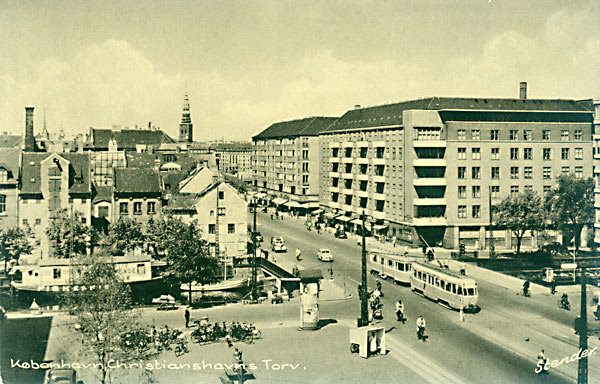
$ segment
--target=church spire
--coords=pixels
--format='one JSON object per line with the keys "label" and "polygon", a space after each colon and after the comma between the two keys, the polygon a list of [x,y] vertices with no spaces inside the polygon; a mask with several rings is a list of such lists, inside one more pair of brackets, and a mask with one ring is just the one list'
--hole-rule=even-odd
{"label": "church spire", "polygon": [[193,125],[191,119],[190,107],[188,94],[186,93],[184,97],[184,101],[181,122],[179,126],[179,142],[186,142],[190,143],[193,142]]}

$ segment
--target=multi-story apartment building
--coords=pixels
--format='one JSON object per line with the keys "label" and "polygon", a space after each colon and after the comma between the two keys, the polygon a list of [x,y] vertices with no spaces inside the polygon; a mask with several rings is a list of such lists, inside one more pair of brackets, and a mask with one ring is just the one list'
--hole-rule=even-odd
{"label": "multi-story apartment building", "polygon": [[304,119],[275,123],[257,135],[253,137],[254,151],[253,163],[254,179],[254,184],[259,190],[277,198],[291,200],[303,205],[306,203],[318,206],[319,194],[319,161],[321,154],[318,135],[337,119],[332,117],[313,117]]}
{"label": "multi-story apartment building", "polygon": [[364,211],[376,231],[416,244],[421,242],[455,248],[461,243],[480,249],[486,247],[492,237],[496,247],[510,247],[512,240],[508,231],[490,231],[490,204],[496,204],[504,197],[531,189],[542,195],[549,192],[556,182],[556,176],[565,173],[574,173],[576,177],[590,177],[592,173],[592,153],[593,105],[591,100],[532,100],[523,96],[518,99],[430,98],[368,108],[360,108],[349,111],[320,135],[322,159],[321,164],[321,204],[341,215],[336,220],[346,225],[359,224],[358,217]]}
{"label": "multi-story apartment building", "polygon": [[594,146],[593,151],[594,155],[593,159],[594,179],[594,204],[595,212],[594,235],[594,242],[598,248],[600,245],[600,100],[594,100],[594,133],[593,138]]}
{"label": "multi-story apartment building", "polygon": [[0,148],[0,228],[6,229],[18,226],[17,208],[18,194],[19,160],[20,160],[21,148]]}
{"label": "multi-story apartment building", "polygon": [[251,170],[252,143],[238,142],[231,143],[223,143],[210,145],[214,151],[217,164],[217,168],[221,173],[226,174],[235,175],[245,173]]}
{"label": "multi-story apartment building", "polygon": [[145,225],[148,220],[161,212],[162,202],[161,195],[162,197],[159,172],[152,169],[126,168],[116,168],[114,171],[114,177],[112,209],[113,211],[111,216],[114,222],[118,221],[121,218],[127,218],[135,220]]}
{"label": "multi-story apartment building", "polygon": [[36,250],[41,252],[40,256],[47,257],[51,252],[50,245],[46,233],[50,218],[56,213],[63,209],[79,213],[83,224],[90,225],[91,220],[93,188],[90,175],[90,156],[86,153],[41,153],[23,152],[21,157],[20,184],[18,210],[19,226],[31,228],[40,245]]}

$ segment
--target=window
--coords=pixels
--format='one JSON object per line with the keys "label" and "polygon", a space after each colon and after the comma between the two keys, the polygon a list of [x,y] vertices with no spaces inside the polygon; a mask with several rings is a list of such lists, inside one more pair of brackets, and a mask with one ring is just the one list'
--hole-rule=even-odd
{"label": "window", "polygon": [[570,167],[568,166],[563,166],[561,170],[561,171],[563,175],[567,175],[570,174]]}
{"label": "window", "polygon": [[569,148],[561,148],[561,159],[564,160],[569,160]]}
{"label": "window", "polygon": [[561,130],[561,141],[569,141],[569,130]]}
{"label": "window", "polygon": [[524,167],[524,171],[523,176],[524,174],[524,179],[532,179],[533,177],[533,167]]}
{"label": "window", "polygon": [[35,221],[35,225],[41,225],[41,219],[39,218],[38,217]]}
{"label": "window", "polygon": [[352,195],[345,195],[345,204],[347,205],[351,205],[352,203]]}
{"label": "window", "polygon": [[524,148],[524,160],[532,160],[532,148]]}
{"label": "window", "polygon": [[533,190],[533,186],[531,185],[525,185],[524,188],[525,192],[532,192]]}
{"label": "window", "polygon": [[466,205],[459,205],[458,208],[458,218],[466,218],[467,216],[466,212],[467,208]]}
{"label": "window", "polygon": [[460,140],[466,140],[466,130],[464,129],[458,129],[457,132],[457,139]]}
{"label": "window", "polygon": [[333,192],[331,196],[332,203],[333,202],[338,202],[339,197],[339,193],[337,192]]}
{"label": "window", "polygon": [[133,212],[135,215],[139,215],[142,214],[142,203],[140,202],[134,202],[133,205]]}
{"label": "window", "polygon": [[513,179],[518,179],[519,177],[519,167],[511,167],[510,170],[510,178]]}
{"label": "window", "polygon": [[7,182],[8,180],[8,172],[5,168],[1,167],[0,168],[0,182]]}
{"label": "window", "polygon": [[574,140],[578,141],[582,141],[583,139],[582,134],[582,130],[575,130],[574,133]]}
{"label": "window", "polygon": [[352,163],[346,163],[345,166],[345,173],[352,173],[352,165],[353,167]]}
{"label": "window", "polygon": [[145,269],[145,264],[141,263],[139,264],[137,264],[137,274],[140,275],[145,275],[146,267]]}
{"label": "window", "polygon": [[542,135],[542,140],[547,141],[551,140],[550,139],[550,130],[543,130]]}
{"label": "window", "polygon": [[551,148],[543,148],[543,160],[551,160]]}
{"label": "window", "polygon": [[481,209],[480,205],[473,205],[472,208],[472,217],[475,218],[480,218],[481,216]]}
{"label": "window", "polygon": [[376,158],[380,159],[384,158],[385,147],[377,147],[376,150]]}
{"label": "window", "polygon": [[513,160],[518,160],[519,158],[519,148],[510,148],[510,159]]}
{"label": "window", "polygon": [[490,140],[494,141],[498,141],[499,139],[499,130],[495,129],[491,129],[493,130],[490,130]]}
{"label": "window", "polygon": [[121,215],[127,215],[129,210],[129,203],[127,202],[121,202],[119,205],[119,211]]}
{"label": "window", "polygon": [[523,139],[526,141],[531,141],[532,139],[532,131],[530,130],[524,130],[523,135]]}
{"label": "window", "polygon": [[154,202],[148,202],[147,205],[147,214],[152,215],[156,213],[156,203]]}
{"label": "window", "polygon": [[500,149],[498,148],[491,148],[491,159],[494,160],[499,160],[500,158]]}
{"label": "window", "polygon": [[472,139],[473,140],[479,140],[481,139],[480,130],[478,129],[474,129],[471,131]]}
{"label": "window", "polygon": [[464,148],[460,147],[459,149],[458,147],[458,159],[461,160],[466,160],[466,148]]}
{"label": "window", "polygon": [[575,148],[574,151],[574,156],[575,160],[583,160],[583,149],[581,148]]}
{"label": "window", "polygon": [[509,133],[509,138],[511,141],[515,141],[518,140],[518,130],[510,130]]}
{"label": "window", "polygon": [[367,200],[369,200],[365,197],[361,197],[359,201],[360,208],[366,208],[367,206]]}
{"label": "window", "polygon": [[466,177],[466,167],[458,167],[458,179],[465,179]]}
{"label": "window", "polygon": [[223,200],[224,198],[224,191],[218,191],[218,198],[219,200]]}
{"label": "window", "polygon": [[581,166],[576,166],[575,169],[575,177],[580,179],[583,178],[583,167]]}
{"label": "window", "polygon": [[481,187],[479,186],[472,186],[472,198],[480,198],[481,196]]}
{"label": "window", "polygon": [[360,158],[366,158],[367,156],[368,148],[366,147],[361,147],[360,150]]}
{"label": "window", "polygon": [[23,218],[22,223],[24,226],[28,226],[28,219],[24,219]]}
{"label": "window", "polygon": [[543,179],[550,179],[552,178],[552,174],[551,167],[543,167]]}
{"label": "window", "polygon": [[472,179],[480,179],[481,176],[480,167],[472,167]]}
{"label": "window", "polygon": [[235,224],[230,223],[229,225],[228,223],[228,234],[235,234]]}
{"label": "window", "polygon": [[345,157],[352,157],[352,149],[351,147],[347,147],[346,149],[345,147]]}
{"label": "window", "polygon": [[381,200],[376,200],[376,211],[381,212],[385,211],[384,210],[385,205],[385,201]]}
{"label": "window", "polygon": [[217,225],[213,224],[209,224],[208,227],[208,233],[211,234],[215,234],[215,226]]}
{"label": "window", "polygon": [[0,194],[0,214],[6,212],[6,195]]}
{"label": "window", "polygon": [[516,197],[519,193],[519,186],[517,185],[512,185],[510,189],[510,193],[511,197]]}
{"label": "window", "polygon": [[458,198],[466,198],[466,186],[458,186]]}
{"label": "window", "polygon": [[500,186],[491,186],[491,192],[492,198],[499,198],[500,190]]}
{"label": "window", "polygon": [[53,268],[53,279],[60,279],[61,277],[61,269],[59,268]]}
{"label": "window", "polygon": [[360,173],[364,175],[365,174],[367,174],[367,168],[368,170],[367,164],[361,164],[360,167]]}
{"label": "window", "polygon": [[303,185],[305,185],[309,183],[309,176],[307,175],[302,175],[302,181]]}
{"label": "window", "polygon": [[332,148],[332,157],[338,157],[339,148]]}
{"label": "window", "polygon": [[543,188],[543,192],[544,196],[548,195],[551,192],[552,188],[550,185],[544,185]]}
{"label": "window", "polygon": [[369,181],[363,180],[360,181],[360,185],[359,187],[360,191],[365,191],[367,190],[368,182]]}
{"label": "window", "polygon": [[500,177],[500,167],[492,167],[491,170],[491,178],[494,179],[499,179]]}
{"label": "window", "polygon": [[480,148],[472,148],[472,159],[475,160],[480,160],[481,158],[481,153]]}
{"label": "window", "polygon": [[338,187],[339,182],[339,178],[335,177],[333,178],[332,179],[332,187]]}

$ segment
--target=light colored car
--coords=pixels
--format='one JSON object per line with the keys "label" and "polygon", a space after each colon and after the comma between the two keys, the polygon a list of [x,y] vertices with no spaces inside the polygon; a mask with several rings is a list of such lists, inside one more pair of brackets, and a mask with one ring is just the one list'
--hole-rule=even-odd
{"label": "light colored car", "polygon": [[44,384],[74,384],[78,383],[76,371],[73,369],[63,369],[58,368],[54,369],[47,370],[44,381]]}
{"label": "light colored car", "polygon": [[285,252],[287,251],[287,247],[285,245],[284,241],[282,237],[276,237],[272,239],[272,250],[275,252]]}
{"label": "light colored car", "polygon": [[317,254],[317,256],[318,260],[323,261],[333,261],[333,256],[330,251],[329,249],[320,249]]}

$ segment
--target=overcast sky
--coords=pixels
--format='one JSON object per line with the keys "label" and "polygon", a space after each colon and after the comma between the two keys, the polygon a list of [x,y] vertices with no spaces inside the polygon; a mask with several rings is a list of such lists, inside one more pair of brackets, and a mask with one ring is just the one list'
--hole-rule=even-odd
{"label": "overcast sky", "polygon": [[44,108],[49,131],[64,130],[67,134],[87,132],[90,126],[147,125],[149,121],[176,136],[185,91],[189,93],[196,140],[247,140],[274,122],[311,116],[339,116],[356,104],[374,105],[427,96],[465,96],[518,97],[519,81],[528,81],[530,98],[600,98],[600,2],[593,0],[411,0],[223,1],[124,1],[0,0],[0,131],[22,133],[25,105],[36,106],[36,131],[41,130]]}

